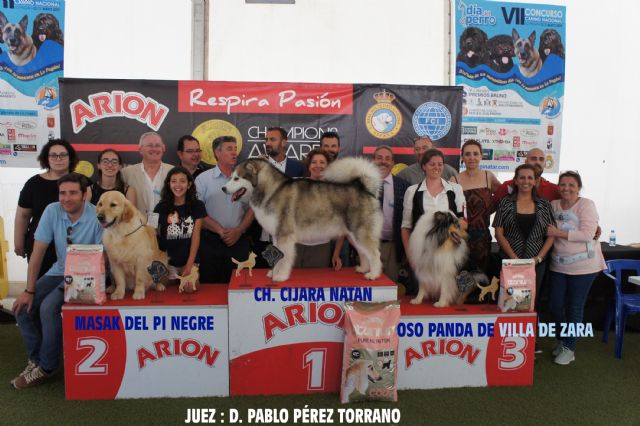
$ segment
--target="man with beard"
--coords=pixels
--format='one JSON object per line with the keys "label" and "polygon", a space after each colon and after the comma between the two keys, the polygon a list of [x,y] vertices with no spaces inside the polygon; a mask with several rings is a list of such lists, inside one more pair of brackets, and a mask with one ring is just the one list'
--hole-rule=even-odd
{"label": "man with beard", "polygon": [[306,171],[303,163],[295,159],[287,158],[286,152],[287,140],[287,133],[282,127],[271,127],[267,129],[265,141],[265,145],[267,157],[266,159],[279,170],[290,177],[303,177]]}
{"label": "man with beard", "polygon": [[323,133],[320,139],[320,148],[325,151],[331,154],[335,160],[338,158],[340,150],[340,138],[337,132],[330,131]]}
{"label": "man with beard", "polygon": [[[545,160],[544,152],[538,148],[534,148],[528,151],[527,156],[525,160],[525,164],[531,164],[536,170],[536,191],[538,196],[550,202],[560,198],[559,188],[558,185],[548,181],[541,176],[544,170]],[[513,180],[508,180],[503,183],[494,194],[494,202],[497,207],[501,199],[512,193],[514,185]]]}
{"label": "man with beard", "polygon": [[[50,203],[44,211],[35,233],[33,252],[28,267],[27,284],[25,290],[17,297],[12,309],[15,316],[28,353],[28,363],[23,372],[10,382],[17,389],[23,389],[38,385],[49,379],[60,368],[62,345],[62,327],[61,310],[64,300],[64,271],[68,244],[102,244],[102,228],[96,217],[96,207],[87,201],[87,181],[81,174],[71,173],[61,177],[58,181],[59,202]],[[36,278],[47,248],[54,241],[58,261],[40,278]]]}

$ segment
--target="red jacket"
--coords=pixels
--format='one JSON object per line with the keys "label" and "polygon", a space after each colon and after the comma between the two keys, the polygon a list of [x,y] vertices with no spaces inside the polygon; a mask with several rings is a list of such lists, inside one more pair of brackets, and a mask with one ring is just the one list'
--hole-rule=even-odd
{"label": "red jacket", "polygon": [[[559,186],[550,182],[543,178],[541,178],[539,183],[536,188],[537,195],[550,202],[557,199],[560,199]],[[497,206],[502,199],[513,192],[513,180],[508,180],[503,183],[493,195],[494,203]]]}

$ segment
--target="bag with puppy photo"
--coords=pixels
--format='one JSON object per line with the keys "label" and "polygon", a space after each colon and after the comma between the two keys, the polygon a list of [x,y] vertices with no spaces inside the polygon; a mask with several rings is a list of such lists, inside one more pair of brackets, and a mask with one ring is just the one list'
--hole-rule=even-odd
{"label": "bag with puppy photo", "polygon": [[498,301],[498,307],[503,312],[533,312],[535,308],[536,278],[535,263],[533,259],[503,259],[500,275],[500,289]]}
{"label": "bag with puppy photo", "polygon": [[400,305],[398,301],[375,303],[353,302],[345,302],[345,338],[341,387],[341,403],[361,401],[397,401],[397,359],[399,340],[397,333],[397,328],[400,318]]}
{"label": "bag with puppy photo", "polygon": [[105,281],[105,268],[102,245],[86,245],[76,244],[67,246],[67,253],[64,272],[65,292],[64,298],[65,302],[102,305],[106,302]]}

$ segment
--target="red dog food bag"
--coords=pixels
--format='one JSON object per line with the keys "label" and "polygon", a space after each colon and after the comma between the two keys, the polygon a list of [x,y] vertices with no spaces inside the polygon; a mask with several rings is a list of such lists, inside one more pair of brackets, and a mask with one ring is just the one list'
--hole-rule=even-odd
{"label": "red dog food bag", "polygon": [[105,283],[105,268],[102,245],[83,245],[77,244],[67,246],[67,252],[64,275],[65,289],[65,302],[90,304],[103,304],[106,302]]}
{"label": "red dog food bag", "polygon": [[399,340],[397,333],[397,328],[400,318],[400,305],[398,301],[376,303],[350,302],[345,303],[345,338],[341,387],[341,403],[360,401],[397,401],[397,359]]}
{"label": "red dog food bag", "polygon": [[498,307],[502,312],[513,311],[534,311],[536,288],[536,279],[535,264],[533,259],[504,259],[502,262],[502,267],[500,275],[500,289],[498,301]]}

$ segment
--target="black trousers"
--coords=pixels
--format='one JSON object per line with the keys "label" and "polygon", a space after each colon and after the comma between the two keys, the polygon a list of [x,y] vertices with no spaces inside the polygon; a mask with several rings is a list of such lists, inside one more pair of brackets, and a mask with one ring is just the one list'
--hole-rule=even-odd
{"label": "black trousers", "polygon": [[232,272],[236,265],[231,260],[232,257],[239,261],[243,261],[248,258],[250,249],[249,241],[246,235],[242,235],[238,241],[232,246],[227,246],[221,238],[216,234],[207,230],[203,230],[201,236],[201,241],[199,251],[200,267],[199,265],[200,282],[204,284],[213,283],[229,283]]}

